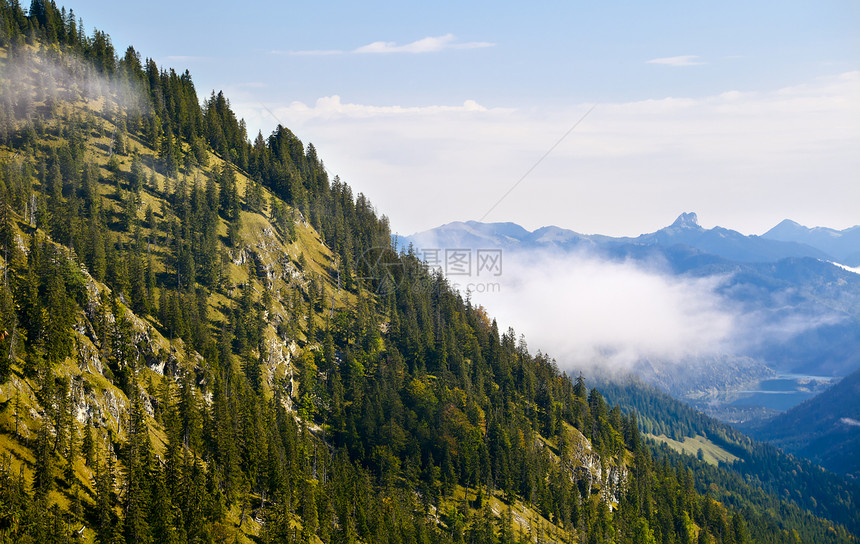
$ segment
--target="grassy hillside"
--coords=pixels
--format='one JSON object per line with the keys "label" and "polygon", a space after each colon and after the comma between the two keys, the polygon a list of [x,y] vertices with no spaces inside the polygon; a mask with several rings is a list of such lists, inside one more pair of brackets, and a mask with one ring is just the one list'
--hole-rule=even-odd
{"label": "grassy hillside", "polygon": [[658,442],[665,443],[678,453],[694,455],[698,458],[712,465],[718,465],[720,462],[730,464],[738,460],[738,457],[732,454],[706,438],[702,436],[697,435],[693,437],[685,437],[679,441],[669,438],[664,435],[655,436],[653,435],[645,435],[654,439]]}

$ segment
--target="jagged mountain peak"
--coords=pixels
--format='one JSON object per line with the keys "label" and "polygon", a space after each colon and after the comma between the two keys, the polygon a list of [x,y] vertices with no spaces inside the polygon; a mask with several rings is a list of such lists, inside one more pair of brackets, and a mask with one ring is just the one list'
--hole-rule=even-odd
{"label": "jagged mountain peak", "polygon": [[771,230],[779,229],[784,228],[791,228],[795,229],[798,228],[804,228],[802,225],[795,221],[790,219],[784,219],[777,225]]}
{"label": "jagged mountain peak", "polygon": [[700,230],[702,229],[698,222],[697,214],[694,212],[689,212],[680,214],[671,226],[675,228],[682,228]]}

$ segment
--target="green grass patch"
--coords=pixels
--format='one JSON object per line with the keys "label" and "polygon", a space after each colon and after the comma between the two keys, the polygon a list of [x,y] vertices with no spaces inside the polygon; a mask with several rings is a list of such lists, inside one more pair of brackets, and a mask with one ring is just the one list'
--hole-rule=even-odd
{"label": "green grass patch", "polygon": [[685,437],[681,442],[662,435],[657,436],[648,434],[647,436],[666,443],[673,449],[678,452],[698,457],[698,453],[701,448],[702,454],[701,458],[706,462],[713,465],[717,465],[720,461],[730,464],[735,462],[738,458],[712,442],[708,439],[702,436],[698,435],[694,437]]}

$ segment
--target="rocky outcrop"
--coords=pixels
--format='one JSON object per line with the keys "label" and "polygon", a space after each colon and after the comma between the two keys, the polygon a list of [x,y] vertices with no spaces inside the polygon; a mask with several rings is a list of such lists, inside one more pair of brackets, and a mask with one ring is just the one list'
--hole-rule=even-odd
{"label": "rocky outcrop", "polygon": [[623,461],[623,451],[619,458],[603,458],[592,449],[591,442],[580,432],[572,426],[569,430],[568,440],[560,454],[560,462],[568,471],[572,482],[584,482],[587,496],[599,491],[603,499],[611,506],[618,503],[627,481],[629,472]]}
{"label": "rocky outcrop", "polygon": [[603,499],[610,504],[617,504],[620,500],[621,495],[627,483],[629,472],[626,466],[622,465],[611,465],[605,472],[606,477],[602,486],[601,491]]}
{"label": "rocky outcrop", "polygon": [[298,350],[298,346],[295,341],[287,341],[280,338],[275,334],[271,334],[266,341],[266,352],[267,356],[264,362],[263,374],[265,380],[272,391],[280,391],[286,410],[292,411],[293,400],[292,395],[296,388],[293,380],[294,376],[294,369],[292,360]]}

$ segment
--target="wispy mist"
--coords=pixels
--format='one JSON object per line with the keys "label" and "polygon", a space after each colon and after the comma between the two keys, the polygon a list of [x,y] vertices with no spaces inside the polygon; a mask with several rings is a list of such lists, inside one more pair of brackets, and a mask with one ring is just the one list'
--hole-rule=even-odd
{"label": "wispy mist", "polygon": [[562,367],[584,367],[599,365],[621,370],[631,370],[640,361],[645,359],[675,362],[724,353],[731,349],[731,340],[737,332],[737,318],[732,306],[717,293],[717,288],[725,281],[726,277],[680,278],[661,273],[658,268],[631,261],[617,262],[604,260],[588,254],[562,255],[541,254],[537,256],[507,253],[501,290],[497,293],[473,293],[473,300],[487,307],[503,326],[510,326],[524,334],[531,348],[540,349],[556,358]]}
{"label": "wispy mist", "polygon": [[49,106],[56,102],[96,101],[105,98],[109,104],[128,112],[134,112],[143,109],[146,103],[142,95],[133,83],[117,77],[109,78],[91,64],[69,53],[61,54],[53,50],[35,50],[24,47],[11,49],[7,58],[0,60],[4,76],[0,81],[0,98],[8,108],[13,108],[17,118],[30,118],[37,103],[44,103]]}
{"label": "wispy mist", "polygon": [[506,252],[503,272],[495,289],[488,289],[481,282],[472,286],[472,301],[485,306],[503,328],[511,327],[523,334],[532,350],[539,349],[555,358],[561,368],[572,370],[584,369],[613,372],[653,372],[659,373],[706,371],[738,365],[765,370],[765,365],[777,369],[779,362],[753,358],[775,346],[789,342],[807,332],[839,323],[844,317],[835,312],[798,307],[790,301],[793,293],[776,291],[765,307],[761,301],[748,304],[731,296],[734,279],[731,274],[696,277],[672,274],[663,263],[632,260],[611,260],[586,252],[571,254],[556,252]]}

